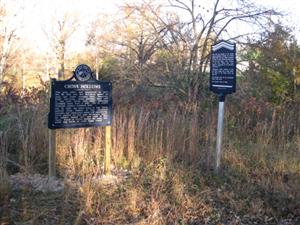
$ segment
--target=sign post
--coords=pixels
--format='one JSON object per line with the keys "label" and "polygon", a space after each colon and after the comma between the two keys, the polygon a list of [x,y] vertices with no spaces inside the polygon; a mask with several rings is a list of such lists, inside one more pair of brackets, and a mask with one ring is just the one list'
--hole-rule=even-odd
{"label": "sign post", "polygon": [[110,164],[111,142],[111,126],[106,126],[105,129],[105,145],[104,162],[104,174],[106,175],[110,175]]}
{"label": "sign post", "polygon": [[[111,82],[105,81],[99,81],[94,78],[90,68],[86,64],[81,64],[76,69],[72,78],[68,80],[60,81],[53,79],[51,81],[51,87],[50,110],[48,117],[48,129],[72,128],[91,127],[103,126],[110,127],[112,120],[112,86]],[[49,152],[49,175],[55,175],[55,151]],[[110,159],[110,140],[105,153],[106,160],[109,164],[108,156]],[[111,138],[110,134],[106,134],[107,138]],[[50,135],[49,142],[54,138]],[[55,136],[55,132],[50,133]],[[110,172],[105,171],[106,175]],[[56,143],[52,140],[51,143]],[[54,162],[54,170],[53,167],[53,160]]]}
{"label": "sign post", "polygon": [[217,173],[218,173],[220,165],[221,155],[222,137],[223,135],[224,114],[225,102],[225,95],[219,97],[219,103],[218,116],[217,133],[216,153],[216,168],[215,168]]}
{"label": "sign post", "polygon": [[222,151],[221,152],[224,119],[225,99],[226,95],[234,93],[236,90],[236,45],[226,41],[222,41],[212,46],[211,60],[210,65],[210,90],[215,93],[218,94],[219,98],[218,122],[217,127],[216,159],[215,172],[219,174]]}
{"label": "sign post", "polygon": [[49,146],[48,167],[48,173],[49,177],[55,177],[56,175],[56,130],[49,130]]}
{"label": "sign post", "polygon": [[[55,177],[56,175],[56,130],[50,129],[49,128],[48,136],[49,140],[48,138],[48,173],[49,177]],[[51,79],[50,81],[50,89],[51,87]],[[51,88],[50,90],[50,95],[51,93]]]}

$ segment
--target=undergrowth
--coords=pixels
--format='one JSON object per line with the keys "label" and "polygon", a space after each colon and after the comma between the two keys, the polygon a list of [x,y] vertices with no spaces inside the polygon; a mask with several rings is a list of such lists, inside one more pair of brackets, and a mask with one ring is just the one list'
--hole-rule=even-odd
{"label": "undergrowth", "polygon": [[116,169],[130,171],[130,176],[114,185],[99,185],[95,180],[103,175],[103,158],[105,134],[103,128],[57,130],[57,161],[58,177],[65,182],[65,190],[60,193],[43,193],[27,189],[17,192],[9,188],[9,175],[18,172],[30,174],[37,173],[47,174],[48,143],[47,116],[48,111],[45,96],[28,98],[11,95],[1,96],[0,121],[1,159],[0,164],[1,192],[0,216],[2,224],[154,224],[162,225],[167,224],[284,224],[284,220],[296,225],[300,217],[300,150],[300,140],[299,136],[300,120],[298,113],[299,103],[288,104],[284,107],[275,107],[251,99],[251,105],[241,99],[238,105],[234,104],[238,99],[231,99],[226,109],[221,173],[217,175],[213,172],[214,164],[216,113],[216,107],[207,102],[179,104],[175,101],[168,102],[168,108],[163,102],[151,101],[133,105],[120,104],[115,107],[112,129],[112,164]]}

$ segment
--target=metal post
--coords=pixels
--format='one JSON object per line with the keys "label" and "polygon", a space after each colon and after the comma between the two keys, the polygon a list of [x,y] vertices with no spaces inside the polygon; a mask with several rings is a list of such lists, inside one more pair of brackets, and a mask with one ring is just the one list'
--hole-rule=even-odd
{"label": "metal post", "polygon": [[220,173],[219,172],[221,157],[221,152],[223,127],[224,115],[225,99],[225,95],[220,95],[219,102],[218,116],[217,133],[216,153],[216,165],[215,169],[216,173]]}

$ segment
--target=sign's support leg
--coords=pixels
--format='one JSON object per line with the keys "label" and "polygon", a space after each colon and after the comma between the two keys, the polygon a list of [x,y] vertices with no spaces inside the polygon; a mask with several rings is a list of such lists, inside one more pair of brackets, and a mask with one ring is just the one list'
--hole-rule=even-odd
{"label": "sign's support leg", "polygon": [[217,131],[217,135],[216,152],[216,160],[215,171],[218,175],[220,169],[221,153],[222,142],[223,128],[224,115],[225,99],[225,95],[221,94],[219,100],[218,118]]}
{"label": "sign's support leg", "polygon": [[[56,130],[52,129],[54,130],[49,129],[49,141],[48,148],[49,146],[48,164],[48,173],[49,177],[55,177],[56,175]],[[50,93],[52,93],[51,86],[52,88],[52,79],[50,79]]]}
{"label": "sign's support leg", "polygon": [[49,167],[48,171],[49,177],[56,176],[56,130],[53,130],[49,129],[49,164],[48,162]]}
{"label": "sign's support leg", "polygon": [[110,165],[111,149],[111,126],[106,126],[105,129],[105,148],[104,161],[105,159],[104,166],[104,174],[106,175],[110,175]]}

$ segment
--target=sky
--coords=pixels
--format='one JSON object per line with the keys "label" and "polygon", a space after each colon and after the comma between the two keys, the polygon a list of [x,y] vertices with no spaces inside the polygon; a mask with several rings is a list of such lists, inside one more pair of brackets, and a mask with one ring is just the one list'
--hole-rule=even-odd
{"label": "sky", "polygon": [[[32,43],[36,50],[43,52],[47,51],[49,44],[45,32],[50,24],[53,17],[61,15],[66,10],[71,11],[79,15],[80,21],[76,32],[72,38],[73,42],[71,42],[69,48],[78,51],[84,49],[86,34],[89,25],[96,17],[100,13],[105,13],[117,16],[118,6],[124,4],[124,0],[0,0],[6,2],[17,5],[22,9],[21,20],[22,27],[20,34],[28,40],[28,42]],[[285,19],[285,23],[291,26],[295,27],[294,32],[300,43],[300,0],[257,0],[258,4],[277,9],[277,10],[284,11],[287,15]],[[129,0],[129,2],[133,2],[136,0]]]}
{"label": "sky", "polygon": [[299,16],[300,8],[300,1],[298,0],[256,0],[260,3],[259,4],[263,5],[267,7],[272,7],[280,11],[282,11],[286,13],[286,15],[285,19],[287,23],[288,24],[295,27],[295,32],[297,32],[299,37],[300,37],[300,14]]}
{"label": "sky", "polygon": [[25,7],[24,25],[23,34],[35,43],[38,43],[38,47],[40,51],[46,51],[49,46],[49,42],[45,34],[45,30],[51,30],[51,20],[56,17],[58,17],[66,11],[74,12],[74,14],[79,15],[79,22],[77,26],[77,29],[72,38],[76,42],[71,43],[69,47],[75,51],[77,47],[77,49],[82,49],[84,48],[86,33],[90,23],[96,18],[98,13],[109,13],[113,14],[117,12],[117,2],[121,1],[99,0],[41,0],[43,1],[35,0],[23,0],[33,7]]}

